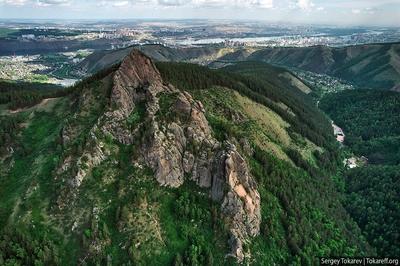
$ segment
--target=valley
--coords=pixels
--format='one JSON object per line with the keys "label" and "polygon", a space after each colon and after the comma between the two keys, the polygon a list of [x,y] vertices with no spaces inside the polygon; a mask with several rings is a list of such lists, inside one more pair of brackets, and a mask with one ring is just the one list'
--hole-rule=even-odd
{"label": "valley", "polygon": [[74,67],[88,55],[92,52],[84,50],[79,50],[79,51],[67,53],[61,53],[41,55],[23,56],[6,56],[0,57],[0,80],[6,80],[20,82],[30,82],[55,84],[67,87],[72,85],[82,77],[79,73],[75,71]]}

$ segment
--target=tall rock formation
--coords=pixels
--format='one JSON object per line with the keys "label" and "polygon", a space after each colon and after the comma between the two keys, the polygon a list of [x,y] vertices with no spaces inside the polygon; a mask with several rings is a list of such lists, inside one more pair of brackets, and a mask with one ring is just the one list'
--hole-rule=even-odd
{"label": "tall rock formation", "polygon": [[[221,209],[230,232],[231,255],[240,261],[244,259],[243,243],[259,233],[260,221],[260,196],[258,192],[256,183],[249,172],[246,161],[231,143],[219,143],[212,135],[212,131],[205,116],[205,110],[201,102],[197,101],[188,93],[163,82],[162,78],[151,59],[147,57],[137,50],[133,50],[123,61],[112,77],[112,86],[106,111],[102,114],[90,132],[90,136],[80,158],[75,161],[75,165],[78,169],[71,179],[71,189],[64,192],[59,200],[61,209],[65,204],[65,198],[70,197],[74,190],[78,189],[92,168],[107,158],[110,153],[98,138],[98,132],[110,136],[119,143],[127,145],[139,140],[140,156],[132,162],[150,167],[154,171],[155,177],[160,185],[177,188],[189,179],[193,180],[201,187],[209,189],[210,197],[221,204]],[[138,104],[145,104],[145,121],[133,129],[128,127],[126,122]],[[70,158],[59,168],[59,173],[70,171],[73,164]],[[72,137],[67,133],[74,130],[65,128],[63,139],[69,142]],[[161,106],[160,101],[169,103]],[[143,136],[138,136],[141,131]]]}

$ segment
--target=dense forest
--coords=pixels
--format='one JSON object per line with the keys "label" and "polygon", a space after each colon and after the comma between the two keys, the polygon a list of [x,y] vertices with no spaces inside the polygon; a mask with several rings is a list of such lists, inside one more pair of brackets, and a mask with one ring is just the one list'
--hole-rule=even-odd
{"label": "dense forest", "polygon": [[344,175],[345,189],[346,194],[345,205],[348,211],[357,222],[371,245],[375,246],[380,256],[395,256],[400,254],[400,160],[400,94],[396,92],[369,90],[354,90],[327,95],[321,102],[320,107],[327,112],[344,131],[346,135],[345,143],[351,152],[358,156],[364,156],[368,158],[368,165],[358,168],[345,171]]}
{"label": "dense forest", "polygon": [[330,94],[321,101],[320,107],[330,115],[334,119],[337,124],[345,130],[346,138],[346,144],[359,156],[366,156],[371,164],[393,164],[395,165],[400,163],[400,100],[400,94],[395,92],[386,91],[364,90],[353,90],[351,91],[346,91],[336,94]]}
{"label": "dense forest", "polygon": [[8,109],[14,110],[19,108],[30,107],[39,103],[46,98],[52,98],[64,96],[69,93],[64,88],[51,84],[32,83],[24,82],[18,82],[0,81],[0,104],[8,104]]}

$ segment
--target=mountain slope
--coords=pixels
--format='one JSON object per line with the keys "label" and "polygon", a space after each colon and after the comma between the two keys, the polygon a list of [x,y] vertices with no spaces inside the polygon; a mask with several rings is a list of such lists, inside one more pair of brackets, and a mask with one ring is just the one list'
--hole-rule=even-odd
{"label": "mountain slope", "polygon": [[351,46],[340,48],[333,48],[324,46],[320,46],[299,48],[268,48],[257,51],[250,55],[246,60],[259,60],[267,62],[291,67],[295,67],[313,72],[329,74],[349,81],[363,88],[393,89],[400,84],[400,43],[394,43],[392,44],[374,44]]}
{"label": "mountain slope", "polygon": [[89,264],[105,264],[120,265],[129,261],[140,264],[177,265],[231,265],[236,262],[255,264],[308,264],[316,262],[318,256],[373,254],[355,223],[351,220],[340,203],[341,198],[330,176],[339,160],[329,123],[302,92],[291,85],[286,88],[285,77],[257,73],[259,80],[237,70],[246,71],[247,66],[237,66],[236,70],[216,71],[195,65],[175,63],[154,63],[138,50],[133,50],[120,64],[78,84],[69,96],[60,98],[48,108],[36,106],[3,115],[0,130],[1,149],[0,172],[0,262],[30,264],[37,262],[60,265]]}

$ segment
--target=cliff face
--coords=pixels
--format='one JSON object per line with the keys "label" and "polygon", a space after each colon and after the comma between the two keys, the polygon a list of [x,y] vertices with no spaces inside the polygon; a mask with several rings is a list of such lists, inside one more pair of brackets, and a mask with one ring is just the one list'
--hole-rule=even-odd
{"label": "cliff face", "polygon": [[[212,136],[212,132],[205,115],[205,110],[201,102],[194,100],[190,94],[163,82],[160,74],[151,60],[137,50],[133,50],[123,61],[117,71],[113,74],[109,100],[104,113],[98,119],[90,131],[88,141],[82,152],[82,156],[73,162],[68,156],[58,171],[60,175],[69,171],[73,168],[77,169],[70,182],[70,188],[63,191],[58,201],[60,209],[70,208],[67,203],[73,202],[74,195],[91,169],[108,158],[111,152],[97,136],[109,136],[122,145],[128,145],[139,141],[140,152],[138,157],[130,159],[132,164],[146,166],[151,168],[158,183],[162,186],[177,188],[189,180],[193,180],[199,186],[208,190],[211,198],[216,202],[220,203],[222,213],[230,234],[231,255],[240,261],[244,259],[243,243],[251,237],[258,235],[261,221],[260,208],[260,196],[258,192],[256,183],[250,174],[245,160],[232,143],[220,143]],[[131,128],[127,123],[134,110],[140,105],[145,107],[145,115],[143,121]],[[64,128],[64,143],[74,137],[67,133],[75,130]]]}

